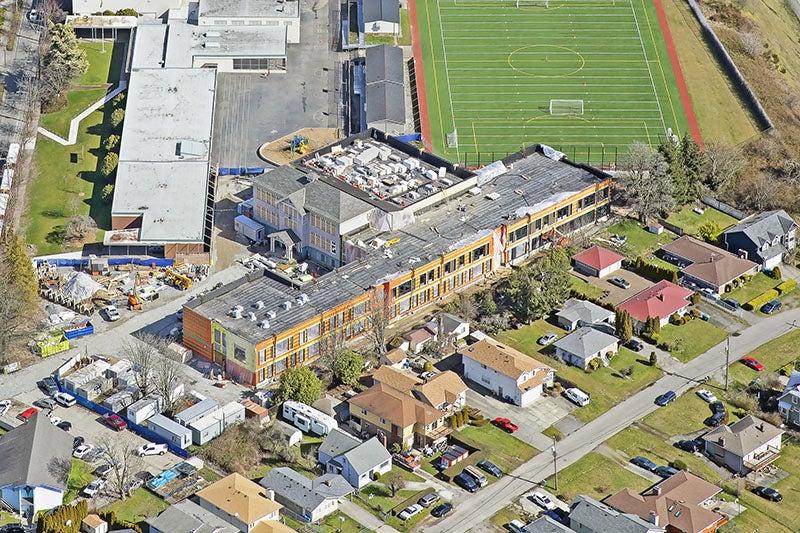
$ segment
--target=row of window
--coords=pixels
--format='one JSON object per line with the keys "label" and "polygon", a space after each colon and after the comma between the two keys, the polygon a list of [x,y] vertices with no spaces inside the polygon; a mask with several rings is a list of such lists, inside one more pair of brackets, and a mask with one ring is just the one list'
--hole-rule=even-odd
{"label": "row of window", "polygon": [[337,252],[337,243],[324,237],[313,231],[309,232],[309,244],[314,248],[323,252],[328,253],[335,255]]}
{"label": "row of window", "polygon": [[[530,224],[522,226],[509,233],[508,238],[509,242],[515,242],[526,237],[530,234],[540,231],[555,223],[568,217],[572,214],[572,205],[568,205],[560,209],[553,213],[548,214],[531,222]],[[577,203],[580,210],[594,205],[597,201],[597,196],[599,195],[601,199],[607,199],[609,194],[609,188],[604,188],[597,194],[593,193],[581,199]]]}
{"label": "row of window", "polygon": [[[440,267],[436,267],[419,275],[416,279],[410,279],[392,289],[392,297],[396,299],[400,298],[412,292],[415,287],[422,287],[437,280],[440,277],[441,271]],[[489,254],[489,244],[486,243],[444,264],[444,274],[446,275],[454,272],[467,264],[475,262]]]}
{"label": "row of window", "polygon": [[259,58],[233,58],[233,70],[285,70],[286,66],[286,60],[283,58],[270,58],[263,57]]}
{"label": "row of window", "polygon": [[322,216],[315,213],[311,213],[310,220],[312,226],[322,231],[331,235],[337,235],[338,233],[337,226],[332,222],[326,218]]}
{"label": "row of window", "polygon": [[394,311],[395,315],[399,315],[421,306],[439,297],[440,293],[445,294],[469,283],[482,276],[491,270],[491,259],[444,279],[441,285],[441,292],[439,283],[408,298],[397,301],[394,307]]}
{"label": "row of window", "polygon": [[256,217],[260,220],[262,220],[272,227],[277,229],[279,226],[279,217],[278,213],[267,209],[257,204],[255,206],[255,211]]}

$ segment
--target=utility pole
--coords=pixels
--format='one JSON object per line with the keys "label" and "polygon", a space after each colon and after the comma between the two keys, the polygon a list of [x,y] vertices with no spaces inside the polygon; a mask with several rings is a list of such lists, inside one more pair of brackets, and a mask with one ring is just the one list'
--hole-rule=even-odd
{"label": "utility pole", "polygon": [[557,442],[555,438],[552,438],[553,442],[552,451],[553,457],[554,479],[554,490],[558,493],[558,478],[557,457],[556,444]]}
{"label": "utility pole", "polygon": [[726,353],[725,376],[725,391],[727,392],[729,388],[729,377],[730,355],[730,334],[726,338],[726,348],[725,353]]}

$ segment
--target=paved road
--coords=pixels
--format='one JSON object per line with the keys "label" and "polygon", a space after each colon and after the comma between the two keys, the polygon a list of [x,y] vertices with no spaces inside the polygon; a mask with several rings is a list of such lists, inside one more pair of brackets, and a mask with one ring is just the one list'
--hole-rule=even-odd
{"label": "paved road", "polygon": [[[557,446],[558,466],[559,470],[575,462],[609,438],[656,409],[653,400],[657,395],[671,389],[681,394],[694,385],[693,379],[701,379],[709,375],[720,374],[725,365],[725,343],[723,342],[686,364],[675,374],[666,375],[651,386],[618,405],[563,439]],[[538,455],[496,483],[482,490],[457,507],[451,516],[437,524],[426,525],[425,532],[435,532],[469,531],[473,526],[486,520],[516,497],[553,474],[552,454],[545,452]],[[766,342],[789,332],[795,327],[800,327],[800,309],[795,309],[765,319],[742,331],[739,336],[730,338],[730,360],[734,361]]]}
{"label": "paved road", "polygon": [[346,499],[341,499],[339,508],[343,513],[351,518],[367,529],[373,531],[380,533],[400,533],[396,529],[386,524],[366,510],[354,503]]}

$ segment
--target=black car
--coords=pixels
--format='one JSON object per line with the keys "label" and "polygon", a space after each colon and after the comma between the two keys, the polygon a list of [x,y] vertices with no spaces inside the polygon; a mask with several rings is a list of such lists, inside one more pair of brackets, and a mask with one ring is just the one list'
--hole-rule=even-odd
{"label": "black car", "polygon": [[778,502],[782,501],[782,496],[779,491],[773,488],[764,486],[757,486],[753,491],[756,495],[774,502]]}
{"label": "black car", "polygon": [[5,526],[0,527],[0,533],[26,533],[26,530],[22,526],[15,524],[10,524]]}
{"label": "black car", "polygon": [[491,474],[496,477],[500,477],[504,474],[501,469],[493,463],[485,459],[478,462],[477,466],[483,470]]}
{"label": "black car", "polygon": [[454,506],[448,502],[440,505],[436,507],[431,511],[431,515],[436,518],[440,518],[451,512]]}
{"label": "black car", "polygon": [[783,304],[778,300],[772,300],[764,305],[760,309],[760,311],[765,314],[771,314],[780,310]]}
{"label": "black car", "polygon": [[673,401],[677,398],[677,394],[674,391],[670,390],[658,396],[655,400],[655,404],[662,407],[665,406]]}
{"label": "black car", "polygon": [[723,415],[726,411],[726,409],[723,403],[719,401],[718,401],[711,403],[709,406],[712,412],[712,413],[717,414],[722,413]]}
{"label": "black car", "polygon": [[461,472],[452,479],[457,485],[471,493],[477,492],[479,486],[475,479],[464,472]]}
{"label": "black car", "polygon": [[658,466],[653,472],[657,475],[663,478],[668,478],[678,473],[679,471],[673,467],[667,466]]}
{"label": "black car", "polygon": [[711,427],[717,427],[721,425],[724,421],[726,416],[726,412],[718,412],[720,413],[715,413],[704,422]]}
{"label": "black car", "polygon": [[81,436],[77,436],[73,438],[73,450],[85,443],[85,438]]}
{"label": "black car", "polygon": [[57,427],[63,430],[68,432],[71,430],[72,426],[71,422],[67,421],[62,421],[57,424]]}
{"label": "black car", "polygon": [[700,451],[702,447],[702,443],[697,440],[681,440],[674,443],[674,446],[682,450],[686,451],[690,453],[695,453]]}
{"label": "black car", "polygon": [[644,344],[638,339],[633,338],[623,345],[634,352],[641,352],[644,348]]}
{"label": "black car", "polygon": [[728,298],[720,300],[734,309],[738,309],[740,306],[739,302],[736,300]]}
{"label": "black car", "polygon": [[629,460],[633,464],[639,467],[652,472],[659,467],[654,462],[644,457],[640,456],[636,456]]}
{"label": "black car", "polygon": [[49,395],[52,395],[60,391],[59,390],[57,384],[54,378],[50,377],[46,377],[38,382],[37,385],[44,391]]}

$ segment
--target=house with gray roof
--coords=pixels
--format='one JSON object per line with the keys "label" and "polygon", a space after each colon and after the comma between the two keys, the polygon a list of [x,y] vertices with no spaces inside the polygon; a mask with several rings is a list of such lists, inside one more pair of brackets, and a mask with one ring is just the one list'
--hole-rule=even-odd
{"label": "house with gray roof", "polygon": [[790,376],[787,384],[784,389],[783,393],[778,397],[778,411],[785,422],[796,427],[800,427],[800,372],[794,371]]}
{"label": "house with gray roof", "polygon": [[567,331],[572,331],[583,326],[589,326],[601,324],[613,324],[615,316],[614,312],[588,301],[576,299],[569,299],[565,303],[562,309],[555,314],[558,324]]}
{"label": "house with gray roof", "polygon": [[354,488],[359,489],[371,482],[374,475],[381,475],[391,470],[391,455],[382,443],[375,437],[363,442],[340,430],[332,430],[320,447],[318,453],[318,460],[329,474],[341,474]]}
{"label": "house with gray roof", "polygon": [[665,533],[665,529],[643,519],[636,515],[620,512],[588,496],[578,495],[570,505],[569,522],[570,528],[578,533]]}
{"label": "house with gray roof", "polygon": [[149,533],[237,533],[238,529],[189,499],[185,499],[169,507],[156,517],[148,518],[145,522],[149,525]]}
{"label": "house with gray roof", "polygon": [[542,516],[527,524],[522,530],[526,533],[574,533],[574,530],[546,515],[542,515]]}
{"label": "house with gray roof", "polygon": [[40,413],[25,423],[0,437],[0,499],[4,504],[23,516],[30,518],[40,511],[44,511],[57,507],[63,503],[63,495],[67,488],[67,480],[71,465],[72,436],[53,425],[47,417]]}
{"label": "house with gray roof", "polygon": [[796,247],[796,232],[797,224],[791,216],[783,210],[775,210],[758,214],[743,220],[735,226],[726,230],[722,234],[722,240],[727,250],[744,258],[760,264],[764,270],[770,270],[781,263],[785,254]]}
{"label": "house with gray roof", "polygon": [[598,359],[603,366],[608,366],[609,354],[615,354],[619,349],[619,338],[591,327],[585,326],[579,328],[572,333],[560,339],[554,343],[556,357],[567,363],[584,369],[588,368],[592,360]]}
{"label": "house with gray roof", "polygon": [[783,430],[751,415],[747,415],[733,424],[720,426],[706,433],[702,438],[704,442],[704,452],[711,460],[737,474],[744,476],[752,472],[757,472],[769,465],[779,458],[781,449]]}
{"label": "house with gray roof", "polygon": [[399,0],[364,0],[363,7],[364,33],[384,33],[397,34],[400,30],[400,10]]}
{"label": "house with gray roof", "polygon": [[292,514],[296,518],[304,522],[317,522],[338,509],[339,499],[353,492],[353,487],[339,474],[325,474],[312,480],[288,467],[278,467],[273,469],[260,481],[260,485],[274,492],[274,500],[283,505],[283,510]]}

